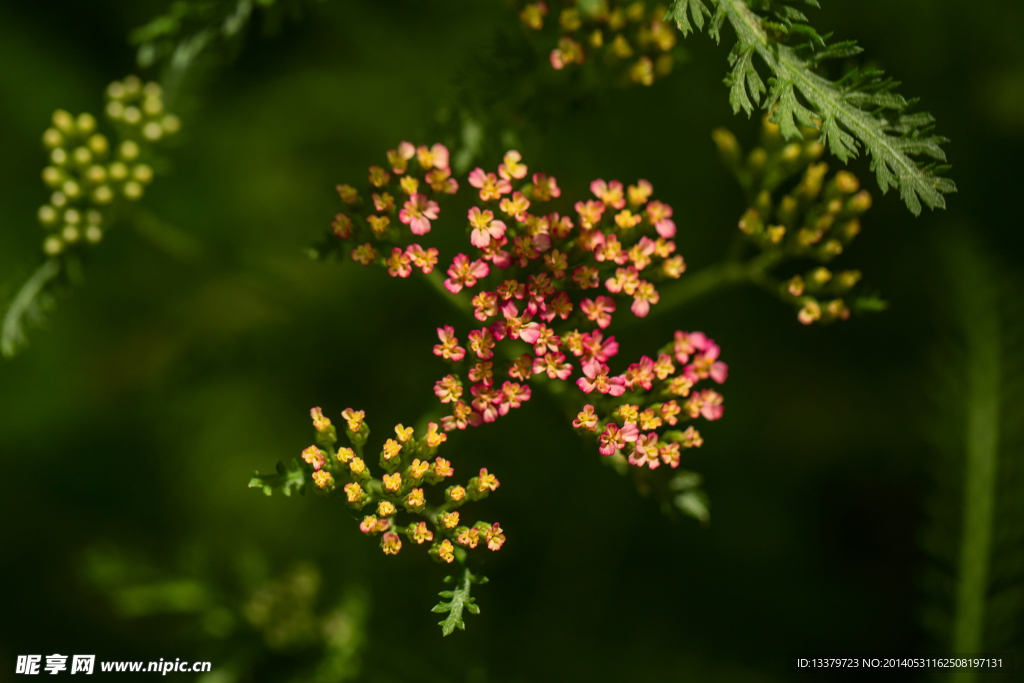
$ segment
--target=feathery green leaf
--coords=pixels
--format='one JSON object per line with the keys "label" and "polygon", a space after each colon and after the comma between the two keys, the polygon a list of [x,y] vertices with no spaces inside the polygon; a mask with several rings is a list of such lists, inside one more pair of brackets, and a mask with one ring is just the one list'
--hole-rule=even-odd
{"label": "feathery green leaf", "polygon": [[[472,583],[483,584],[489,580],[485,577],[479,577],[473,574],[468,567],[463,570],[463,575],[457,587],[453,590],[440,592],[439,596],[448,600],[447,603],[443,600],[431,610],[436,613],[447,613],[448,615],[444,620],[438,623],[442,628],[443,637],[449,635],[456,629],[465,630],[463,611],[467,611],[471,614],[477,614],[481,611],[475,603],[475,599],[469,595]],[[450,576],[444,580],[450,582],[454,579]]]}

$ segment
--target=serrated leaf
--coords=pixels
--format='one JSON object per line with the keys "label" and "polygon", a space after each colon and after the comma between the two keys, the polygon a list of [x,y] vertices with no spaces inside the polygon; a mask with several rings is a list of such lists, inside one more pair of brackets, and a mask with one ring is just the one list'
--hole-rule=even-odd
{"label": "serrated leaf", "polygon": [[[693,25],[696,25],[696,31],[703,31],[705,17],[711,17],[711,13],[702,0],[675,0],[666,14],[666,20],[674,21],[685,37],[694,30]],[[693,24],[691,25],[689,17],[692,17]]]}
{"label": "serrated leaf", "polygon": [[[939,175],[945,168],[915,158],[922,155],[944,162],[943,137],[930,135],[931,116],[906,111],[917,102],[894,92],[899,82],[886,78],[878,68],[855,69],[834,82],[814,72],[820,60],[850,57],[862,51],[852,40],[826,45],[828,39],[802,20],[803,15],[788,4],[775,0],[711,0],[715,10],[708,33],[718,41],[718,29],[726,19],[735,31],[738,42],[729,55],[732,68],[725,82],[730,88],[730,103],[737,114],[741,109],[749,115],[760,100],[759,78],[752,58],[755,53],[772,73],[764,106],[787,139],[801,136],[800,126],[822,128],[822,142],[844,163],[857,156],[862,148],[871,158],[871,169],[882,192],[896,187],[909,210],[917,216],[925,204],[931,208],[945,208],[945,195],[957,191],[954,182]],[[693,29],[690,20],[701,30],[707,9],[702,0],[676,0],[665,17],[675,21],[685,36]],[[799,34],[809,37],[811,44],[794,47],[778,40],[781,36]],[[767,20],[765,13],[778,18],[782,24]],[[805,0],[805,4],[817,6],[816,2]]]}
{"label": "serrated leaf", "polygon": [[248,484],[248,488],[260,488],[266,496],[271,496],[274,491],[279,489],[286,497],[290,497],[295,490],[304,495],[307,473],[297,459],[292,459],[289,468],[279,461],[276,466],[277,473],[272,475],[262,475],[256,472]]}
{"label": "serrated leaf", "polygon": [[[442,601],[433,607],[431,611],[435,613],[447,613],[448,615],[444,620],[438,623],[442,628],[442,636],[448,636],[456,629],[465,630],[463,611],[467,611],[471,614],[479,614],[480,610],[470,592],[473,583],[482,584],[487,582],[487,578],[474,576],[467,566],[464,570],[456,590],[439,592],[439,596],[448,600],[447,602]],[[451,578],[446,576],[446,581]]]}
{"label": "serrated leaf", "polygon": [[43,321],[45,312],[52,307],[52,298],[46,290],[61,271],[61,264],[54,258],[43,263],[24,284],[11,301],[6,310],[0,330],[0,354],[7,358],[13,357],[27,342],[25,329],[29,324],[38,325]]}

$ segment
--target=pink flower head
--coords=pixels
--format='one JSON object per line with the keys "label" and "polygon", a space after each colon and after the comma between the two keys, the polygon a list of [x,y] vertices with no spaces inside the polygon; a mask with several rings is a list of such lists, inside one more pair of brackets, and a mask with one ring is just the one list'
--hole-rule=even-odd
{"label": "pink flower head", "polygon": [[549,378],[563,380],[568,379],[572,372],[572,368],[571,364],[565,361],[565,355],[560,352],[551,352],[542,357],[537,358],[533,361],[532,372],[535,374],[546,373]]}
{"label": "pink flower head", "polygon": [[607,328],[610,324],[612,319],[611,315],[616,309],[614,300],[609,297],[601,296],[597,296],[595,300],[584,298],[580,303],[581,309],[590,321],[596,322],[601,329]]}
{"label": "pink flower head", "polygon": [[588,334],[584,334],[580,336],[582,362],[585,363],[595,360],[602,363],[606,361],[617,354],[619,350],[619,345],[615,340],[614,336],[610,337],[606,340],[603,337],[603,333],[599,330],[595,330]]}
{"label": "pink flower head", "polygon": [[489,318],[497,315],[498,311],[497,303],[498,299],[496,293],[484,291],[477,294],[472,300],[472,304],[475,309],[474,316],[481,321],[485,321]]}
{"label": "pink flower head", "polygon": [[596,430],[598,422],[598,417],[594,410],[593,405],[587,404],[574,420],[573,423],[574,428],[581,429],[585,429],[592,432]]}
{"label": "pink flower head", "polygon": [[531,354],[525,354],[515,360],[509,370],[509,376],[514,379],[527,380],[532,376],[534,360]]}
{"label": "pink flower head", "polygon": [[521,163],[522,157],[518,151],[514,150],[510,150],[503,156],[503,162],[498,168],[498,173],[504,180],[519,179],[524,178],[527,174],[528,170],[526,165]]}
{"label": "pink flower head", "polygon": [[626,443],[622,436],[621,431],[617,424],[611,422],[606,425],[605,430],[599,437],[599,453],[604,456],[609,456],[613,454],[617,451],[625,448]]}
{"label": "pink flower head", "polygon": [[531,322],[523,326],[520,336],[522,340],[534,345],[534,353],[538,356],[542,356],[551,351],[557,351],[561,342],[560,338],[552,330],[542,323]]}
{"label": "pink flower head", "polygon": [[652,359],[644,355],[638,363],[631,364],[627,369],[625,376],[625,384],[630,390],[634,390],[639,386],[646,390],[651,390],[655,375],[655,365]]}
{"label": "pink flower head", "polygon": [[434,393],[442,403],[448,403],[457,401],[463,395],[463,388],[460,380],[455,375],[448,375],[435,383],[434,389]]}
{"label": "pink flower head", "polygon": [[406,249],[406,253],[416,267],[420,268],[424,274],[429,274],[438,261],[438,251],[434,246],[424,250],[419,244],[412,244]]}
{"label": "pink flower head", "polygon": [[622,247],[622,245],[615,235],[610,235],[605,238],[604,243],[594,249],[594,255],[596,260],[600,262],[608,261],[612,261],[620,265],[624,264],[629,259],[629,255]]}
{"label": "pink flower head", "polygon": [[399,213],[399,217],[402,223],[409,225],[412,232],[417,235],[427,234],[431,228],[430,219],[437,219],[439,208],[438,204],[432,200],[428,200],[425,195],[416,193],[410,196]]}
{"label": "pink flower head", "polygon": [[[530,201],[521,192],[517,191],[510,197],[503,198],[499,204],[499,208],[511,217],[520,222],[527,222],[527,210],[530,205]],[[547,232],[543,231],[538,230],[538,232]]]}
{"label": "pink flower head", "polygon": [[605,204],[591,200],[587,200],[587,202],[577,201],[574,207],[580,218],[581,226],[586,229],[591,229],[597,225],[600,221],[605,209]]}
{"label": "pink flower head", "polygon": [[631,307],[631,311],[638,317],[645,317],[649,312],[652,304],[657,304],[660,299],[660,295],[652,284],[646,281],[640,281],[634,294],[634,301]]}
{"label": "pink flower head", "polygon": [[592,361],[583,365],[584,377],[578,379],[577,384],[582,391],[589,393],[596,389],[599,393],[620,396],[625,392],[625,380],[621,377],[608,377],[609,369],[607,365],[596,361]]}
{"label": "pink flower head", "polygon": [[660,236],[666,239],[672,238],[676,233],[676,228],[675,224],[671,219],[673,211],[670,206],[659,201],[653,201],[648,203],[645,209],[650,223],[654,225],[656,230]]}
{"label": "pink flower head", "polygon": [[388,273],[393,277],[398,277],[405,278],[409,277],[412,271],[411,262],[411,257],[404,251],[400,248],[396,247],[392,249],[391,255],[386,261],[386,265],[388,269]]}
{"label": "pink flower head", "polygon": [[477,167],[469,174],[468,179],[470,185],[479,189],[480,200],[485,201],[499,199],[501,195],[510,193],[512,189],[510,181],[504,178],[499,180],[497,176],[493,173],[485,173],[482,168]]}
{"label": "pink flower head", "polygon": [[528,276],[527,290],[535,302],[543,302],[545,298],[555,293],[556,289],[550,277],[545,273],[539,273],[541,274]]}
{"label": "pink flower head", "polygon": [[640,272],[652,262],[651,255],[655,253],[656,243],[644,235],[628,252],[628,258]]}
{"label": "pink flower head", "polygon": [[481,359],[488,359],[493,357],[493,349],[495,345],[495,340],[490,330],[486,327],[479,330],[474,330],[470,332],[468,337],[470,349]]}
{"label": "pink flower head", "polygon": [[637,288],[640,282],[639,274],[635,266],[631,265],[626,268],[617,268],[614,278],[608,278],[605,283],[605,287],[609,292],[617,294],[623,292],[628,295],[633,295]]}
{"label": "pink flower head", "polygon": [[550,316],[547,320],[549,323],[556,315],[563,320],[566,320],[572,312],[573,305],[567,293],[563,291],[557,293],[556,296],[547,303],[547,310]]}
{"label": "pink flower head", "polygon": [[553,198],[560,197],[561,191],[554,177],[550,177],[543,173],[534,173],[532,179],[535,187],[534,192],[534,198],[538,201],[549,201]]}
{"label": "pink flower head", "polygon": [[700,412],[703,417],[710,421],[719,420],[722,416],[724,411],[722,395],[715,391],[710,389],[701,390],[701,407]]}
{"label": "pink flower head", "polygon": [[444,285],[451,293],[456,294],[466,287],[473,287],[479,278],[487,276],[490,270],[486,262],[479,260],[470,262],[469,257],[460,253],[454,259],[447,272],[449,277],[445,280]]}
{"label": "pink flower head", "polygon": [[488,210],[481,211],[478,207],[472,207],[469,211],[468,216],[472,229],[470,242],[475,246],[481,249],[488,246],[493,239],[499,239],[504,236],[506,229],[505,222],[498,220],[494,220],[494,215],[492,211]]}
{"label": "pink flower head", "polygon": [[647,201],[653,192],[653,188],[650,182],[641,178],[636,185],[630,185],[627,190],[630,205],[638,206]]}
{"label": "pink flower head", "polygon": [[642,467],[646,464],[653,470],[660,466],[660,446],[658,443],[658,435],[652,432],[638,436],[634,451],[630,456],[628,460],[630,464]]}
{"label": "pink flower head", "polygon": [[503,398],[502,392],[491,385],[481,383],[471,386],[471,394],[475,397],[472,402],[472,406],[480,415],[483,422],[489,423],[494,421],[499,416],[499,406]]}
{"label": "pink flower head", "polygon": [[594,195],[606,205],[610,206],[616,209],[621,209],[625,207],[626,201],[624,195],[622,183],[618,181],[612,181],[608,183],[601,179],[597,179],[591,183],[590,188]]}
{"label": "pink flower head", "polygon": [[504,416],[510,408],[516,408],[521,407],[522,403],[529,400],[531,396],[531,388],[527,385],[522,385],[513,382],[505,381],[501,388],[501,398],[499,406],[499,413]]}
{"label": "pink flower head", "polygon": [[465,355],[465,349],[457,345],[458,341],[454,334],[454,328],[451,326],[445,326],[442,328],[436,328],[441,344],[435,345],[433,351],[435,355],[454,361],[460,361]]}
{"label": "pink flower head", "polygon": [[437,143],[431,147],[421,146],[416,149],[417,160],[424,169],[428,169],[432,168],[443,169],[448,168],[449,164],[449,151],[444,145]]}

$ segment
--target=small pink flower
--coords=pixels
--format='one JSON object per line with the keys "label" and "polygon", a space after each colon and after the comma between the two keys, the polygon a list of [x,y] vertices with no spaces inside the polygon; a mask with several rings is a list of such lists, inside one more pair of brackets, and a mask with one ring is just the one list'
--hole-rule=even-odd
{"label": "small pink flower", "polygon": [[634,301],[631,307],[631,311],[638,317],[645,317],[649,312],[652,304],[657,304],[660,299],[660,295],[651,283],[644,281],[640,281],[634,294]]}
{"label": "small pink flower", "polygon": [[724,411],[722,395],[713,390],[707,389],[701,391],[701,407],[700,412],[703,417],[710,421],[719,420],[722,416]]}
{"label": "small pink flower", "polygon": [[646,390],[650,390],[655,376],[655,365],[651,358],[643,356],[640,362],[632,364],[628,367],[625,376],[625,383],[627,388],[634,390],[639,386]]}
{"label": "small pink flower", "polygon": [[605,456],[609,456],[613,454],[617,451],[625,448],[626,443],[622,436],[621,431],[617,424],[611,422],[606,425],[605,430],[599,437],[599,453]]}
{"label": "small pink flower", "polygon": [[594,407],[588,403],[573,421],[573,426],[578,429],[582,428],[592,432],[596,430],[598,422],[598,417],[594,411]]}
{"label": "small pink flower", "polygon": [[503,156],[503,162],[498,168],[498,173],[504,180],[519,179],[524,178],[527,174],[528,170],[526,165],[521,163],[522,157],[518,151],[514,150],[510,150]]}
{"label": "small pink flower", "polygon": [[625,380],[621,377],[608,377],[609,369],[607,365],[596,361],[583,364],[584,377],[577,379],[578,387],[586,393],[590,393],[596,389],[599,393],[620,396],[625,392]]}
{"label": "small pink flower", "polygon": [[493,357],[493,349],[495,345],[495,340],[490,330],[486,327],[479,330],[474,330],[470,332],[468,336],[470,349],[476,354],[478,358],[485,360]]}
{"label": "small pink flower", "polygon": [[411,262],[411,257],[404,251],[400,248],[396,247],[392,249],[391,255],[386,261],[386,265],[388,269],[388,273],[393,277],[398,277],[405,278],[409,277],[412,271]]}
{"label": "small pink flower", "polygon": [[499,220],[494,220],[494,215],[492,211],[488,210],[481,211],[478,207],[472,207],[468,214],[469,222],[473,227],[470,240],[473,245],[482,249],[488,246],[493,239],[497,240],[503,237],[507,228],[504,222]]}
{"label": "small pink flower", "polygon": [[601,179],[592,182],[590,186],[591,191],[606,205],[611,206],[616,209],[620,209],[624,208],[626,203],[622,183],[618,181],[612,181],[608,183]]}
{"label": "small pink flower", "polygon": [[529,400],[531,396],[531,390],[529,386],[507,381],[502,384],[501,393],[502,397],[499,406],[499,413],[504,416],[510,408],[516,408],[521,407],[522,403]]}
{"label": "small pink flower", "polygon": [[660,236],[666,239],[672,238],[676,233],[676,224],[670,219],[674,212],[670,206],[659,201],[653,201],[647,204],[646,209],[650,223],[654,225],[656,230]]}
{"label": "small pink flower", "polygon": [[438,251],[434,246],[424,250],[419,244],[412,244],[406,249],[406,253],[416,267],[420,268],[424,274],[429,274],[438,261]]}
{"label": "small pink flower", "polygon": [[515,379],[519,379],[524,381],[530,379],[533,373],[533,369],[534,360],[532,355],[525,354],[514,361],[509,371],[509,376]]}
{"label": "small pink flower", "polygon": [[479,189],[479,194],[481,201],[486,201],[495,199],[499,199],[501,195],[510,193],[512,189],[510,181],[504,178],[499,180],[497,176],[493,173],[485,173],[482,168],[477,167],[469,174],[468,179],[470,185]]}
{"label": "small pink flower", "polygon": [[549,201],[553,198],[560,197],[561,192],[554,177],[550,177],[543,173],[534,173],[532,179],[535,187],[534,192],[535,199],[539,201]]}
{"label": "small pink flower", "polygon": [[409,225],[412,232],[417,235],[427,234],[431,228],[430,220],[438,217],[439,206],[436,202],[427,199],[425,195],[416,193],[410,196],[409,200],[404,203],[403,208],[399,213],[399,217],[402,223]]}
{"label": "small pink flower", "polygon": [[599,223],[605,210],[605,204],[591,200],[587,200],[587,202],[577,201],[574,207],[580,218],[581,226],[585,229],[592,229]]}
{"label": "small pink flower", "polygon": [[434,393],[442,403],[448,403],[457,401],[462,396],[463,388],[461,383],[458,378],[452,375],[448,375],[435,383],[434,389]]}
{"label": "small pink flower", "polygon": [[660,446],[658,443],[658,437],[656,433],[650,431],[650,433],[639,436],[636,442],[634,453],[630,455],[628,460],[630,464],[642,467],[646,464],[653,470],[660,466]]}
{"label": "small pink flower", "polygon": [[600,330],[595,330],[591,333],[581,335],[580,339],[582,350],[581,354],[582,358],[582,362],[586,363],[593,360],[603,363],[618,353],[619,347],[613,336],[605,340],[603,334]]}
{"label": "small pink flower", "polygon": [[610,324],[612,319],[611,315],[616,309],[614,300],[609,297],[597,296],[595,300],[585,298],[580,303],[580,307],[589,320],[597,323],[598,327],[602,329],[607,328]]}
{"label": "small pink flower", "polygon": [[652,261],[651,256],[655,251],[656,247],[656,243],[644,235],[629,251],[627,256],[639,272],[649,265]]}
{"label": "small pink flower", "polygon": [[430,148],[425,146],[421,146],[416,149],[417,159],[421,166],[426,169],[434,168],[441,169],[449,168],[449,151],[444,145],[437,143]]}
{"label": "small pink flower", "polygon": [[640,283],[639,274],[635,266],[631,265],[626,268],[617,268],[615,276],[606,280],[605,284],[606,288],[609,292],[617,294],[623,292],[628,295],[633,295]]}
{"label": "small pink flower", "polygon": [[479,260],[470,262],[469,257],[460,253],[454,259],[447,272],[449,276],[444,282],[445,288],[455,295],[465,287],[471,287],[475,286],[477,279],[489,275],[490,269],[486,262]]}
{"label": "small pink flower", "polygon": [[494,421],[499,416],[499,406],[503,398],[502,392],[496,389],[491,385],[487,385],[480,383],[471,387],[471,394],[475,397],[472,402],[472,406],[480,415],[483,422],[489,423]]}
{"label": "small pink flower", "polygon": [[572,368],[571,364],[565,361],[565,355],[560,352],[551,352],[542,357],[536,358],[533,362],[532,373],[537,374],[543,372],[547,374],[549,378],[553,379],[557,378],[563,380],[568,379],[572,372]]}
{"label": "small pink flower", "polygon": [[465,349],[457,345],[458,341],[454,334],[454,328],[451,326],[445,326],[442,328],[437,328],[438,337],[442,343],[435,345],[433,351],[435,355],[457,362],[463,359],[465,355]]}
{"label": "small pink flower", "polygon": [[475,309],[474,316],[481,321],[485,321],[489,318],[498,314],[497,295],[493,292],[485,292],[478,293],[471,301]]}

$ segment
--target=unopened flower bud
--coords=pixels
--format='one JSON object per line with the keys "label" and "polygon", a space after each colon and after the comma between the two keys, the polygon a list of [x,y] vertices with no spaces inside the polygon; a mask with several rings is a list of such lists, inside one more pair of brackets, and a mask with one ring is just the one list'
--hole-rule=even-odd
{"label": "unopened flower bud", "polygon": [[858,215],[862,214],[870,208],[872,204],[871,195],[865,190],[861,190],[852,196],[847,203],[846,207],[848,212]]}
{"label": "unopened flower bud", "polygon": [[43,249],[46,254],[52,256],[59,254],[64,249],[64,244],[60,237],[51,236],[44,239]]}
{"label": "unopened flower bud", "polygon": [[54,128],[49,128],[44,131],[43,138],[43,142],[46,147],[52,149],[58,147],[63,143],[64,137],[58,129]]}
{"label": "unopened flower bud", "polygon": [[817,301],[809,297],[804,300],[803,307],[798,314],[798,318],[799,322],[805,325],[809,325],[821,318],[821,308]]}
{"label": "unopened flower bud", "polygon": [[429,553],[436,561],[448,563],[452,563],[454,559],[454,548],[452,544],[448,539],[444,539],[439,543],[435,543],[431,548]]}
{"label": "unopened flower bud", "polygon": [[127,140],[122,142],[118,149],[118,154],[120,158],[126,161],[132,161],[137,158],[140,152],[140,149],[137,143],[132,140]]}
{"label": "unopened flower bud", "polygon": [[71,114],[65,110],[57,109],[52,116],[52,121],[55,127],[61,132],[65,134],[73,133],[74,129],[74,120]]}

